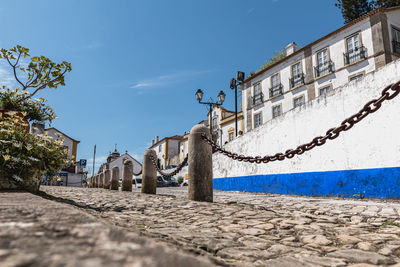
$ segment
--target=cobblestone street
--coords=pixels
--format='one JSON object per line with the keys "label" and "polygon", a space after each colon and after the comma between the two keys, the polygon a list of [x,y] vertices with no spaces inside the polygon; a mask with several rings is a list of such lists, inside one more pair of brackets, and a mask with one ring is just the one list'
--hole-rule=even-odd
{"label": "cobblestone street", "polygon": [[400,266],[400,205],[398,201],[349,200],[326,198],[318,198],[227,192],[214,192],[214,203],[191,202],[186,197],[186,188],[157,188],[158,195],[147,195],[136,192],[120,192],[101,189],[91,189],[56,187],[41,187],[48,198],[75,205],[108,223],[116,225],[125,229],[172,244],[177,248],[203,255],[218,265],[255,266],[259,265],[274,266],[385,266],[391,265]]}

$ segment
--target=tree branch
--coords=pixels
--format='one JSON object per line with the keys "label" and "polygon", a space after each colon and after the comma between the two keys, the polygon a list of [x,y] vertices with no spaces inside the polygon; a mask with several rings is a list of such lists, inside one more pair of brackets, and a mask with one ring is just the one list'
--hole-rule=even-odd
{"label": "tree branch", "polygon": [[28,96],[23,99],[25,100],[26,98],[30,98],[38,92],[38,91],[43,89],[47,87],[47,85],[55,81],[63,76],[64,76],[64,75],[67,71],[67,69],[65,69],[63,73],[58,76],[54,79],[46,83],[39,87],[32,93]]}
{"label": "tree branch", "polygon": [[10,59],[9,61],[8,57],[6,57],[7,60],[12,67],[13,69],[14,76],[17,81],[23,88],[24,91],[26,88],[24,84],[18,79],[16,72],[16,65],[11,64]]}

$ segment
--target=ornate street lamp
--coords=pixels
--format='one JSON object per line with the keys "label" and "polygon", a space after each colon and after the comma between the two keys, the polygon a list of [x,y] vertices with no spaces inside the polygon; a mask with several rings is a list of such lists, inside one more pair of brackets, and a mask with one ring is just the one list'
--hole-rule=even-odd
{"label": "ornate street lamp", "polygon": [[203,95],[203,91],[200,89],[199,88],[196,92],[196,98],[200,104],[208,105],[209,106],[210,122],[209,120],[210,126],[210,131],[212,136],[212,110],[215,106],[219,106],[222,105],[225,99],[226,95],[222,90],[219,92],[218,97],[217,95],[219,101],[215,102],[210,98],[210,102],[202,102]]}
{"label": "ornate street lamp", "polygon": [[235,90],[235,135],[237,138],[238,132],[237,128],[238,129],[237,104],[237,87],[242,84],[245,78],[245,73],[238,70],[236,79],[234,78],[231,79],[230,84],[230,88]]}

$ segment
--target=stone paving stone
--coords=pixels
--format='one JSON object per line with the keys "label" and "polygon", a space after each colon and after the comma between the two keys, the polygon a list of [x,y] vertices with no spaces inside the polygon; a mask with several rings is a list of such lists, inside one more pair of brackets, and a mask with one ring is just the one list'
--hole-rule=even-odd
{"label": "stone paving stone", "polygon": [[70,205],[55,202],[27,193],[0,192],[0,267],[27,266],[123,266],[213,266],[212,262],[206,258],[183,253],[165,244],[158,244],[152,240],[144,238],[119,228],[105,224],[96,218]]}
{"label": "stone paving stone", "polygon": [[400,219],[397,214],[400,207],[399,201],[365,200],[351,200],[332,198],[316,198],[214,191],[214,203],[192,202],[187,200],[187,188],[157,188],[158,195],[148,195],[137,192],[120,192],[101,189],[88,189],[57,187],[41,187],[51,198],[80,207],[86,212],[98,217],[109,224],[117,225],[129,231],[138,232],[142,235],[158,239],[184,250],[201,255],[207,255],[219,265],[242,266],[344,266],[352,264],[356,266],[386,265],[400,263]]}

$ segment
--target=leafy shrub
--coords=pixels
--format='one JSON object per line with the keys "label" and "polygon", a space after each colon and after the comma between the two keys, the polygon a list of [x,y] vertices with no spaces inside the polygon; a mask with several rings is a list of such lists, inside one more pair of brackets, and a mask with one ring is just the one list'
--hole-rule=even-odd
{"label": "leafy shrub", "polygon": [[53,109],[48,105],[46,105],[46,99],[42,98],[33,99],[29,98],[25,99],[23,98],[30,93],[18,88],[14,90],[6,89],[0,90],[0,106],[7,110],[26,112],[26,116],[29,121],[38,121],[42,122],[47,121],[51,122],[56,116]]}
{"label": "leafy shrub", "polygon": [[[23,128],[27,124],[22,117],[15,114],[18,112],[8,112],[8,118],[0,120],[0,178],[4,180],[0,182],[1,184],[7,182],[31,191],[37,191],[39,182],[43,174],[48,173],[53,174],[59,172],[63,166],[67,164],[67,152],[63,146],[63,140],[59,138],[55,140],[51,137],[46,135],[38,135],[26,132]],[[5,186],[0,185],[0,188]]]}

